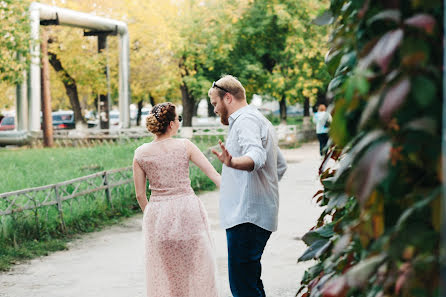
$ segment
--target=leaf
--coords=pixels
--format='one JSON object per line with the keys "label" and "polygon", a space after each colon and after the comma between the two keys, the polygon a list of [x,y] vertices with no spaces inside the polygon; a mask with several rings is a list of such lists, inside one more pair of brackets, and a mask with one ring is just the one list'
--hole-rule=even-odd
{"label": "leaf", "polygon": [[337,277],[333,278],[324,285],[322,289],[322,296],[325,297],[345,297],[348,291],[348,287],[346,278],[343,276],[339,276],[341,277]]}
{"label": "leaf", "polygon": [[371,63],[376,62],[381,68],[384,73],[387,72],[389,64],[392,58],[395,51],[401,43],[403,39],[404,33],[402,29],[397,29],[384,34],[380,39],[369,54],[364,58],[360,60],[359,66],[364,69],[369,67]]}
{"label": "leaf", "polygon": [[396,23],[399,23],[401,19],[401,13],[399,10],[389,9],[390,10],[385,10],[379,13],[378,13],[372,17],[367,21],[367,25],[371,25],[374,21],[388,20],[392,21]]}
{"label": "leaf", "polygon": [[312,20],[312,23],[317,25],[320,26],[328,25],[333,23],[334,19],[332,12],[330,10],[326,10],[320,15],[316,17],[316,18]]}
{"label": "leaf", "polygon": [[363,129],[365,125],[366,125],[377,110],[380,102],[381,96],[375,94],[370,97],[363,112],[362,111],[359,127],[361,129]]}
{"label": "leaf", "polygon": [[347,233],[348,234],[345,234],[336,241],[333,249],[333,253],[334,255],[338,255],[345,251],[346,247],[347,248],[351,241],[351,234]]}
{"label": "leaf", "polygon": [[423,29],[426,33],[431,34],[433,33],[436,24],[436,20],[431,15],[427,14],[418,14],[406,20],[405,19],[404,24],[421,29]]}
{"label": "leaf", "polygon": [[352,52],[345,53],[340,60],[338,68],[336,69],[335,76],[339,75],[353,68],[356,63],[357,59],[356,58],[356,51],[350,51]]}
{"label": "leaf", "polygon": [[344,189],[344,185],[342,184],[338,184],[336,183],[336,179],[333,177],[329,177],[322,180],[321,181],[323,185],[326,190],[330,190],[334,191],[338,190],[342,190]]}
{"label": "leaf", "polygon": [[345,97],[348,103],[349,102],[350,102],[356,90],[361,94],[363,95],[367,93],[369,89],[369,84],[366,78],[362,76],[358,75],[354,75],[349,77],[345,83]]}
{"label": "leaf", "polygon": [[326,210],[328,212],[335,208],[344,208],[348,200],[348,196],[344,193],[343,193],[329,199]]}
{"label": "leaf", "polygon": [[373,256],[362,261],[351,267],[345,274],[348,286],[355,288],[357,288],[365,286],[369,280],[370,276],[374,273],[380,264],[386,259],[386,255],[376,255],[378,256]]}
{"label": "leaf", "polygon": [[334,232],[333,231],[333,226],[332,224],[328,224],[318,228],[310,231],[305,234],[302,238],[303,241],[309,246],[316,242],[317,241],[323,239],[327,239],[333,236]]}
{"label": "leaf", "polygon": [[412,93],[417,103],[422,107],[426,107],[430,105],[435,99],[436,95],[436,87],[432,80],[424,76],[417,76],[413,79],[412,84],[413,84]]}
{"label": "leaf", "polygon": [[429,134],[433,136],[437,136],[437,125],[436,121],[432,118],[424,117],[413,120],[404,126],[403,126],[402,130],[406,130],[421,131]]}
{"label": "leaf", "polygon": [[315,241],[304,253],[298,260],[298,262],[310,260],[314,258],[318,257],[330,247],[331,243],[331,241],[327,239],[322,239]]}
{"label": "leaf", "polygon": [[441,194],[441,187],[438,187],[438,188],[431,192],[426,198],[419,201],[418,201],[410,207],[404,211],[402,215],[399,218],[395,226],[397,230],[401,228],[409,218],[412,214],[421,209],[428,206],[431,202]]}
{"label": "leaf", "polygon": [[341,51],[340,50],[336,50],[330,49],[327,53],[325,57],[325,63],[327,67],[328,72],[332,75],[334,75],[343,56]]}
{"label": "leaf", "polygon": [[340,86],[344,82],[345,78],[345,76],[343,75],[339,76],[338,76],[331,80],[328,86],[328,92],[332,92]]}
{"label": "leaf", "polygon": [[379,110],[379,114],[382,121],[386,123],[390,122],[391,118],[394,113],[404,102],[410,90],[411,86],[409,78],[404,77],[387,90],[384,96],[383,102]]}
{"label": "leaf", "polygon": [[337,181],[346,169],[347,170],[351,166],[353,162],[359,154],[363,152],[366,147],[370,147],[372,144],[385,136],[385,133],[381,130],[373,130],[361,138],[358,143],[351,148],[344,156],[341,160],[338,169],[335,174],[333,178]]}
{"label": "leaf", "polygon": [[347,183],[347,188],[349,192],[356,196],[359,201],[361,206],[364,206],[374,189],[387,175],[389,167],[390,153],[392,146],[389,141],[384,141],[373,146],[366,151],[355,168],[349,176]]}

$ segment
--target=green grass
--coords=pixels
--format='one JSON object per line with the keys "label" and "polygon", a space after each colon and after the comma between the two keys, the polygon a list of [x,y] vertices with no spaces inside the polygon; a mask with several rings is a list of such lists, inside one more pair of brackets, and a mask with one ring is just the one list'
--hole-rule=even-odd
{"label": "green grass", "polygon": [[0,158],[2,166],[0,173],[0,193],[61,182],[67,180],[91,174],[99,171],[130,166],[132,162],[134,151],[142,143],[152,141],[149,139],[141,139],[138,141],[133,141],[129,143],[116,143],[99,145],[94,147],[76,148],[52,148],[32,149],[0,150]]}
{"label": "green grass", "polygon": [[[45,255],[49,252],[66,248],[66,243],[78,234],[95,231],[140,212],[135,196],[133,183],[112,188],[111,193],[113,205],[113,210],[104,195],[104,191],[101,191],[65,201],[62,206],[65,229],[62,228],[61,220],[57,207],[42,207],[35,210],[28,210],[0,217],[0,270],[5,270],[15,263],[38,256]],[[127,143],[106,144],[88,148],[19,149],[10,151],[0,151],[0,158],[4,170],[0,171],[0,192],[5,192],[56,183],[100,171],[130,166],[132,161],[135,148],[151,139],[140,140]],[[190,170],[191,186],[197,192],[215,189],[215,185],[195,166],[191,166]],[[221,164],[212,155],[207,148],[217,142],[212,138],[206,138],[197,143],[218,170],[221,171]],[[6,201],[0,201],[0,208],[5,207]],[[43,201],[45,195],[41,196],[38,200]]]}

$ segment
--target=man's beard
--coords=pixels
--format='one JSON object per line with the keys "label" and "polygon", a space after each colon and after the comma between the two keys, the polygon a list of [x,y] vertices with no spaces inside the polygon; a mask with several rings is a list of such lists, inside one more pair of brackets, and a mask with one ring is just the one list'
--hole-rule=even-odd
{"label": "man's beard", "polygon": [[223,105],[223,110],[220,111],[219,116],[220,114],[221,123],[224,125],[229,125],[228,116],[228,111],[225,105]]}

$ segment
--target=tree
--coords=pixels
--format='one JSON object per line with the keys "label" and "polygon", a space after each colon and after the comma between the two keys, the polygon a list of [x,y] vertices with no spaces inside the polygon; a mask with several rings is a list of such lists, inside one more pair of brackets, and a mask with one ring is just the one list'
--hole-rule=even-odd
{"label": "tree", "polygon": [[282,121],[286,119],[286,103],[302,102],[305,98],[315,102],[317,93],[321,92],[328,82],[329,77],[323,62],[323,57],[326,44],[325,40],[326,31],[311,24],[312,18],[327,5],[327,1],[307,1],[304,6],[298,1],[276,0],[274,1],[253,1],[237,26],[237,39],[235,48],[231,53],[231,60],[238,61],[232,72],[237,73],[247,86],[247,92],[250,96],[255,93],[269,95],[280,100]]}
{"label": "tree", "polygon": [[9,84],[18,84],[22,82],[23,78],[22,74],[27,68],[29,63],[30,31],[28,16],[27,11],[29,2],[25,0],[4,0],[0,6],[0,36],[2,36],[2,41],[0,44],[0,81],[6,82]]}
{"label": "tree", "polygon": [[176,25],[180,30],[179,40],[175,46],[175,55],[178,60],[178,64],[179,76],[181,77],[180,86],[182,96],[183,110],[183,126],[191,126],[194,107],[202,97],[207,97],[207,92],[213,80],[217,80],[228,69],[227,65],[229,64],[228,55],[234,43],[233,34],[233,24],[237,23],[245,6],[245,1],[221,1],[219,2],[211,1],[198,2],[191,0],[182,3],[179,10],[180,17],[175,17]]}

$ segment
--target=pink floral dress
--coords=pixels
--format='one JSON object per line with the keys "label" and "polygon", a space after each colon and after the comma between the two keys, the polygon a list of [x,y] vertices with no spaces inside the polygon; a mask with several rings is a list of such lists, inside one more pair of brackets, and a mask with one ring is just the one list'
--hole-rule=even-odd
{"label": "pink floral dress", "polygon": [[206,213],[202,203],[195,194],[190,185],[189,172],[189,159],[184,139],[167,139],[163,141],[144,144],[136,149],[134,158],[146,174],[151,192],[149,202],[144,210],[142,225],[145,249],[145,261],[147,297],[217,297],[215,254]]}

